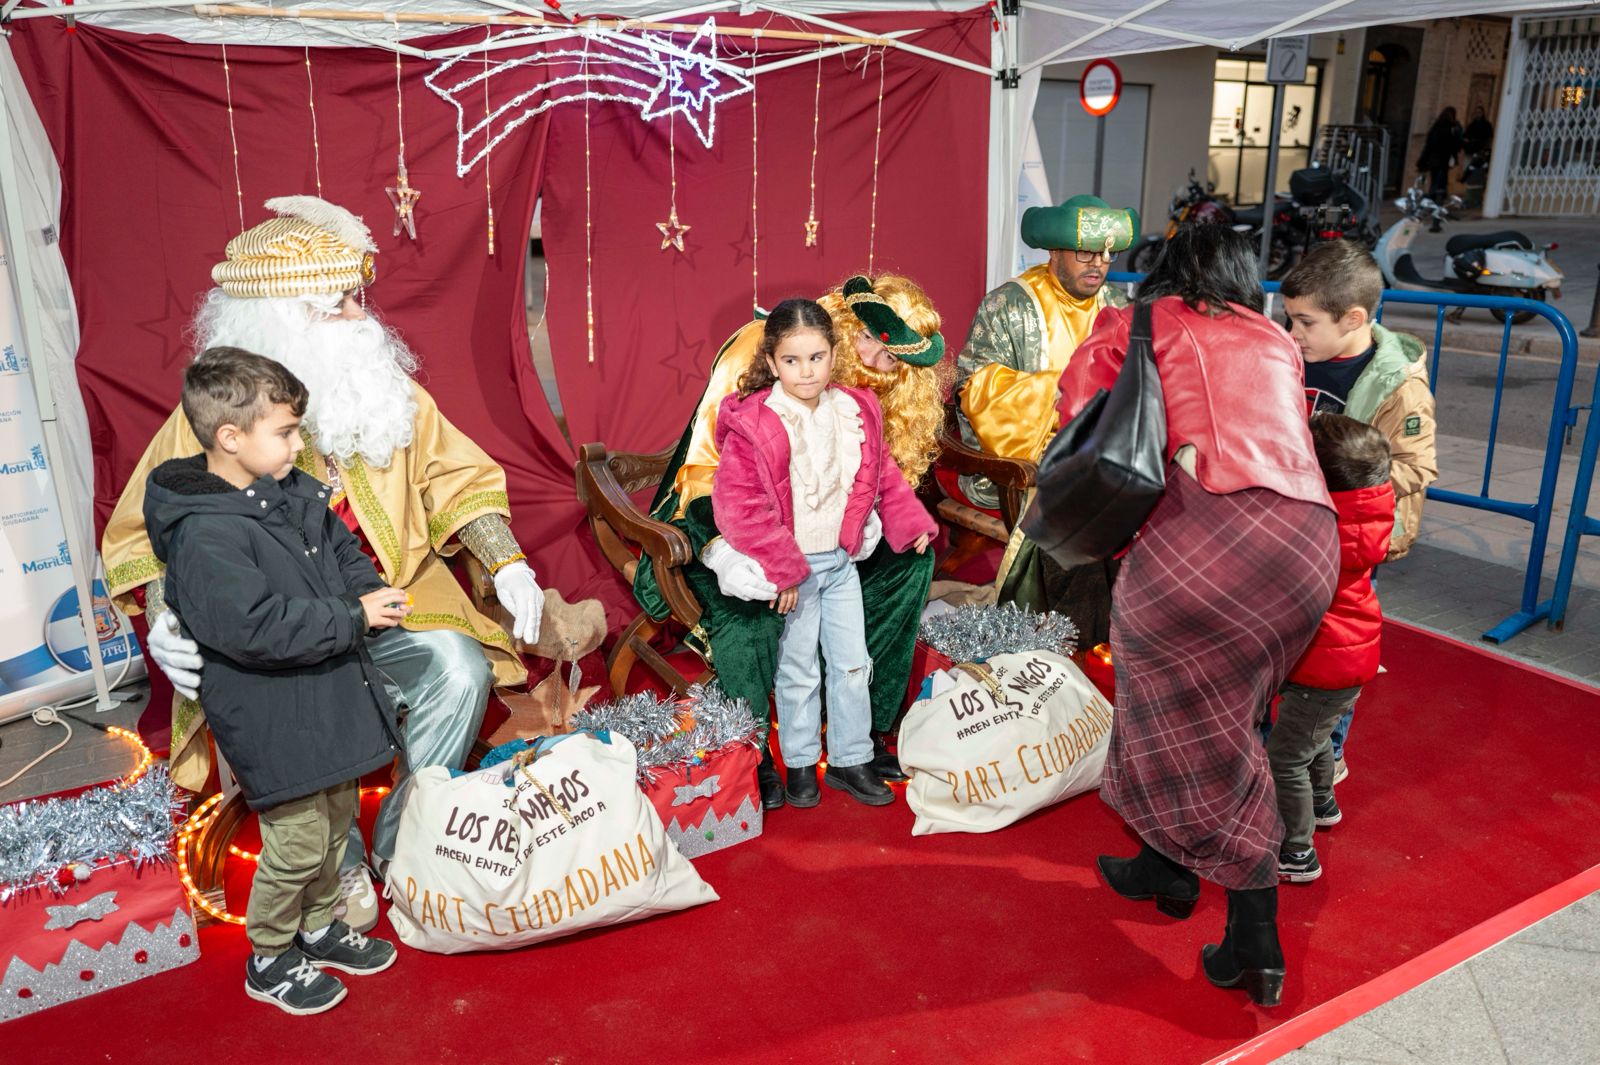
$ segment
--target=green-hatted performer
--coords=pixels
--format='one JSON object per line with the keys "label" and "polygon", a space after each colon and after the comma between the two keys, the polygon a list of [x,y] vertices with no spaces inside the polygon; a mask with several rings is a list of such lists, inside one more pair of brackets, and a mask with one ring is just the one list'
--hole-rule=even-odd
{"label": "green-hatted performer", "polygon": [[[1126,304],[1121,292],[1104,284],[1113,257],[1138,239],[1140,218],[1133,209],[1113,209],[1099,197],[1078,194],[1056,207],[1031,207],[1022,215],[1021,238],[1029,247],[1049,251],[1049,260],[992,289],[981,303],[957,363],[961,432],[967,444],[1001,457],[1038,461],[1058,426],[1056,406],[1059,380],[1071,357],[1090,332],[1102,307]],[[998,571],[998,599],[1037,610],[1055,609],[1071,615],[1088,645],[1106,641],[1109,630],[1110,586],[1116,563],[1095,564],[1065,573],[1018,530],[1013,535]],[[995,486],[983,478],[963,478],[961,486],[971,503],[993,509],[999,504]]]}
{"label": "green-hatted performer", "polygon": [[[652,515],[685,531],[697,558],[684,572],[702,607],[701,622],[690,638],[715,669],[725,691],[746,699],[765,725],[784,620],[771,605],[778,592],[751,558],[738,553],[719,537],[710,491],[720,456],[714,439],[718,407],[755,359],[764,326],[760,319],[741,327],[720,349],[706,388],[672,458],[652,506]],[[887,447],[909,483],[919,485],[937,456],[948,373],[938,314],[921,288],[907,278],[886,274],[873,279],[857,275],[817,300],[833,319],[836,338],[834,379],[849,386],[872,388],[882,406]],[[894,554],[873,521],[858,559],[869,650],[873,665],[871,692],[875,769],[883,780],[906,780],[888,743],[909,684],[912,655],[934,568],[933,552]],[[670,614],[647,557],[637,569],[633,590],[642,607],[658,620]],[[783,784],[765,747],[760,776],[763,805],[770,810],[784,804]]]}

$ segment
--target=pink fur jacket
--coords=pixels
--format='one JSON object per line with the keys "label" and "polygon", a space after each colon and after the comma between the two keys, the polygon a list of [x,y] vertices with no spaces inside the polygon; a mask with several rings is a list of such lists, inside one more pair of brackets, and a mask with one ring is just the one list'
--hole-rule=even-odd
{"label": "pink fur jacket", "polygon": [[[714,436],[721,455],[712,490],[717,529],[732,548],[756,560],[766,576],[781,590],[799,585],[809,574],[809,568],[795,538],[790,471],[790,441],[781,418],[765,404],[771,389],[764,389],[745,398],[733,393],[721,402]],[[936,535],[937,524],[908,485],[883,440],[883,415],[875,394],[868,390],[832,385],[852,398],[859,407],[864,435],[860,464],[849,492],[839,537],[840,547],[852,555],[860,549],[869,513],[876,507],[890,549],[903,553],[921,534]]]}

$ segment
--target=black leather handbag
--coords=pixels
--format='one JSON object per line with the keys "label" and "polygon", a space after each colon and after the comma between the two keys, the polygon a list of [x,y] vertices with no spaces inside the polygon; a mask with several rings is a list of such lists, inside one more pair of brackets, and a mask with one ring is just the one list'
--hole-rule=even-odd
{"label": "black leather handbag", "polygon": [[1111,558],[1129,543],[1148,518],[1165,489],[1167,433],[1163,392],[1153,356],[1150,303],[1140,302],[1135,305],[1125,361],[1111,390],[1100,389],[1048,445],[1037,470],[1035,497],[1020,522],[1025,534],[1065,569]]}

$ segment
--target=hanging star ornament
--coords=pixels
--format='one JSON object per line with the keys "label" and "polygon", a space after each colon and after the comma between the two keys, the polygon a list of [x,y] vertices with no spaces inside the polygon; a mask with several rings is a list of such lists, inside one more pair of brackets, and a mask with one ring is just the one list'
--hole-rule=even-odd
{"label": "hanging star ornament", "polygon": [[669,212],[669,220],[655,224],[663,238],[659,249],[664,250],[671,246],[681,253],[685,250],[684,241],[684,236],[692,227],[679,221],[675,206]]}
{"label": "hanging star ornament", "polygon": [[818,232],[820,224],[819,220],[812,217],[805,224],[805,247],[812,247],[816,246],[818,242]]}
{"label": "hanging star ornament", "polygon": [[416,203],[422,195],[421,191],[410,185],[406,166],[402,157],[397,164],[397,173],[394,186],[386,186],[385,191],[393,206],[396,213],[393,235],[398,237],[403,227],[411,239],[416,240],[414,208]]}
{"label": "hanging star ornament", "polygon": [[565,734],[571,732],[571,719],[599,690],[598,686],[574,688],[572,684],[564,681],[559,666],[526,694],[503,692],[497,694],[510,715],[488,739],[491,748],[515,739],[532,739],[542,736]]}

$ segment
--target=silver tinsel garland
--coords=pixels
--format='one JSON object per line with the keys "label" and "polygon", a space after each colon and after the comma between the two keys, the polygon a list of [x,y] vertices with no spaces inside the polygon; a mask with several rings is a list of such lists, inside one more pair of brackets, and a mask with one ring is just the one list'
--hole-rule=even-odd
{"label": "silver tinsel garland", "polygon": [[1033,613],[1010,603],[999,606],[964,606],[922,621],[920,636],[924,642],[957,663],[968,662],[978,663],[1000,654],[1036,651],[1048,651],[1070,656],[1077,651],[1078,628],[1070,618],[1055,612]]}
{"label": "silver tinsel garland", "polygon": [[136,863],[171,860],[176,814],[182,811],[172,781],[164,766],[153,766],[139,781],[127,788],[100,787],[71,798],[21,802],[0,808],[0,903],[22,890],[46,886],[59,893],[63,889],[56,879],[62,870],[76,864],[92,868],[99,860],[131,859]]}
{"label": "silver tinsel garland", "polygon": [[[674,699],[663,699],[651,693],[638,693],[598,707],[587,708],[574,715],[571,723],[575,731],[614,731],[628,738],[636,748],[640,783],[650,784],[658,772],[701,765],[712,752],[734,742],[757,746],[760,726],[743,699],[729,698],[717,683],[692,685],[684,702]],[[686,710],[695,722],[690,729],[682,729],[682,716]]]}

